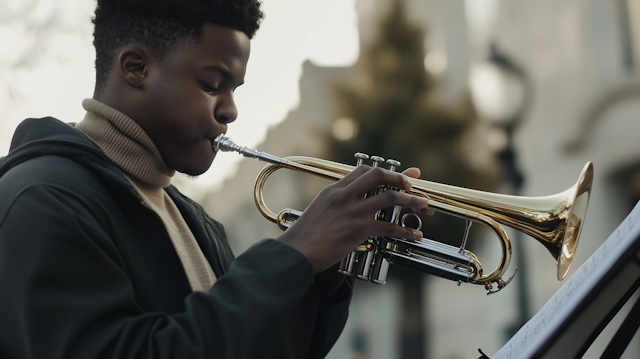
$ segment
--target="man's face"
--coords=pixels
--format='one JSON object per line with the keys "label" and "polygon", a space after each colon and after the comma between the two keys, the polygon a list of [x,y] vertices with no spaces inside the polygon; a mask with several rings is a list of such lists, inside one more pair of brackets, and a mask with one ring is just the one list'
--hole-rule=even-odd
{"label": "man's face", "polygon": [[202,41],[188,42],[171,49],[162,60],[147,68],[144,99],[141,105],[143,110],[135,120],[144,129],[154,142],[168,166],[180,172],[192,175],[202,174],[209,168],[215,156],[211,142],[216,136],[227,131],[227,124],[235,120],[237,116],[237,110],[233,97],[234,90],[243,83],[250,51],[250,40],[244,33],[230,28],[207,24],[204,28]]}

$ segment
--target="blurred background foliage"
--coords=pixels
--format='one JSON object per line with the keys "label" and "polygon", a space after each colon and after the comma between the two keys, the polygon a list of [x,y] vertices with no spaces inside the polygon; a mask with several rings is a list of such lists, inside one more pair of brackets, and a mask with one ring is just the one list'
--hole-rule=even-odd
{"label": "blurred background foliage", "polygon": [[[358,152],[400,160],[402,168],[417,167],[421,170],[421,178],[452,185],[495,192],[498,183],[499,169],[496,163],[480,167],[472,163],[471,151],[484,151],[474,139],[474,131],[478,130],[478,119],[468,93],[463,93],[453,106],[448,106],[438,99],[436,89],[437,83],[425,69],[424,30],[407,19],[403,0],[395,0],[392,9],[380,22],[377,41],[363,50],[355,69],[363,79],[356,85],[333,85],[333,93],[342,126],[351,126],[351,138],[341,139],[331,133],[326,135],[327,147],[326,158],[351,165],[355,162],[353,155]],[[424,221],[424,232],[427,236],[439,239],[454,245],[459,244],[459,238],[451,232],[461,221],[451,216],[437,215]]]}

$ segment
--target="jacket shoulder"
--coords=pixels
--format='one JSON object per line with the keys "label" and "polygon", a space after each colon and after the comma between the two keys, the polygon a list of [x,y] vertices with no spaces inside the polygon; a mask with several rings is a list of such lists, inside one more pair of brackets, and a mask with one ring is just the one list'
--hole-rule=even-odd
{"label": "jacket shoulder", "polygon": [[96,177],[95,173],[81,164],[71,159],[65,157],[54,155],[46,155],[27,160],[15,166],[7,171],[0,179],[0,187],[4,193],[7,186],[14,186],[14,188],[26,187],[34,185],[46,185],[62,189],[71,188],[86,187],[96,181]]}
{"label": "jacket shoulder", "polygon": [[64,193],[88,204],[103,203],[109,196],[107,190],[98,176],[91,170],[71,159],[53,155],[47,155],[30,159],[19,164],[8,170],[0,179],[0,220],[18,198],[30,188],[37,186],[50,188]]}

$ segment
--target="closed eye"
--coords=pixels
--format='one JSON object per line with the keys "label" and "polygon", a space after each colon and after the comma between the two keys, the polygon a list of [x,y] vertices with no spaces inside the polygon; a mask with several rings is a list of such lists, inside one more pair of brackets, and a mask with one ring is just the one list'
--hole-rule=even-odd
{"label": "closed eye", "polygon": [[213,95],[218,93],[220,84],[218,83],[212,84],[208,84],[204,82],[200,82],[203,89],[203,90],[209,94]]}

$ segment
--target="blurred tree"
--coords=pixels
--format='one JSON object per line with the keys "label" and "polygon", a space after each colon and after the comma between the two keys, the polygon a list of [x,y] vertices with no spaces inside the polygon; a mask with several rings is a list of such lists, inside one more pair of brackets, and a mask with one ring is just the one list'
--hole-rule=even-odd
{"label": "blurred tree", "polygon": [[[3,85],[10,86],[6,79],[11,77],[5,74],[24,68],[28,69],[36,67],[53,55],[59,61],[64,61],[65,59],[53,52],[51,42],[58,36],[62,34],[73,35],[77,30],[77,23],[69,24],[69,19],[64,17],[65,7],[70,1],[66,0],[34,0],[20,1],[0,1],[0,37],[11,50],[3,53],[0,57],[0,72]],[[17,91],[9,91],[9,94],[14,95]]]}
{"label": "blurred tree", "polygon": [[[493,190],[497,182],[496,165],[482,169],[472,163],[470,152],[475,150],[471,134],[476,127],[477,119],[469,94],[464,94],[456,106],[449,108],[439,102],[435,89],[435,82],[425,69],[424,30],[410,23],[405,16],[403,0],[395,0],[390,11],[381,21],[377,41],[362,50],[362,54],[354,69],[362,76],[359,86],[336,86],[334,91],[341,119],[334,124],[334,130],[341,125],[351,130],[347,135],[334,134],[328,138],[328,158],[345,163],[354,163],[353,153],[360,152],[400,160],[405,167],[414,166],[422,170],[421,178],[454,185],[486,190]],[[401,350],[403,359],[426,358],[426,337],[422,273],[393,265],[389,275],[402,283]],[[433,218],[423,220],[423,231],[428,237],[459,246],[464,226],[463,220],[449,216],[436,214]]]}
{"label": "blurred tree", "polygon": [[[0,153],[7,151],[15,128],[24,117],[25,109],[34,110],[33,105],[37,99],[38,103],[55,103],[54,98],[62,98],[78,77],[78,63],[82,63],[83,55],[87,53],[92,57],[91,35],[92,25],[88,19],[95,6],[95,2],[87,0],[0,0],[0,42],[2,46],[0,53],[0,108],[1,112],[0,131]],[[46,101],[36,94],[46,94]],[[64,83],[57,83],[57,80],[64,77]],[[46,91],[51,87],[55,87],[55,91]],[[89,51],[80,51],[89,47]],[[38,87],[33,84],[38,81]],[[35,114],[30,110],[30,116]]]}

